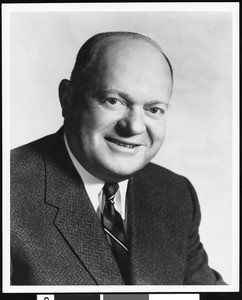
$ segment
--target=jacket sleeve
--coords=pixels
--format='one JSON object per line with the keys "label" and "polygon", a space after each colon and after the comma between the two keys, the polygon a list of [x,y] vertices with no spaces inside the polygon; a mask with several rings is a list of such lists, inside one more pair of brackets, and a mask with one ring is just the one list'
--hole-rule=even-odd
{"label": "jacket sleeve", "polygon": [[201,219],[201,213],[196,193],[193,187],[190,182],[186,178],[187,184],[189,189],[193,204],[193,215],[190,229],[189,238],[189,245],[187,261],[187,266],[183,285],[226,285],[221,276],[218,272],[210,268],[208,264],[208,257],[206,252],[203,247],[202,243],[200,242],[199,231],[199,227]]}

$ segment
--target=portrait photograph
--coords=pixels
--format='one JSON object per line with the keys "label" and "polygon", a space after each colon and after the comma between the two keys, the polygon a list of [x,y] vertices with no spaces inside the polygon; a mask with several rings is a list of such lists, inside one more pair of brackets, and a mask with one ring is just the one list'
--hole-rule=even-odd
{"label": "portrait photograph", "polygon": [[239,290],[239,123],[238,62],[239,44],[238,23],[239,3],[200,3],[147,3],[7,4],[3,5],[3,153],[3,292],[8,293],[101,293],[234,292]]}

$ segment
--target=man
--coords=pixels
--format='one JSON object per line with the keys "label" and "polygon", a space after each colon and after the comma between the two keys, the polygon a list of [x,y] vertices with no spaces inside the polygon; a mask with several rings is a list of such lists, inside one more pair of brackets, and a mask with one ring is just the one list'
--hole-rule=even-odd
{"label": "man", "polygon": [[70,80],[64,80],[60,83],[59,92],[65,126],[56,133],[12,151],[11,188],[12,192],[11,205],[11,238],[12,284],[50,285],[159,285],[224,284],[220,275],[209,267],[206,253],[199,239],[198,229],[200,221],[200,211],[196,193],[188,180],[150,162],[159,150],[164,140],[166,119],[173,85],[173,72],[169,61],[156,42],[140,34],[125,32],[110,32],[96,35],[87,41],[80,50]]}

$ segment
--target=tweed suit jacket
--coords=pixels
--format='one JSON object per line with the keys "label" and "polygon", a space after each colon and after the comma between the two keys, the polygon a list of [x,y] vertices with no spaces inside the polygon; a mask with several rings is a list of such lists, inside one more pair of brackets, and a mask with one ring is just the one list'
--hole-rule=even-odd
{"label": "tweed suit jacket", "polygon": [[[63,131],[61,128],[57,133],[12,150],[11,157],[11,249],[12,273],[11,284],[16,285],[120,285],[124,284],[123,280],[102,228],[79,175],[72,163],[65,147],[63,139]],[[199,239],[198,229],[200,221],[200,210],[196,194],[190,182],[185,178],[154,164],[150,163],[130,178],[128,186],[126,199],[128,207],[128,237],[130,252],[130,261],[131,285],[186,285],[197,284],[201,285],[224,284],[220,275],[209,267],[207,255]]]}

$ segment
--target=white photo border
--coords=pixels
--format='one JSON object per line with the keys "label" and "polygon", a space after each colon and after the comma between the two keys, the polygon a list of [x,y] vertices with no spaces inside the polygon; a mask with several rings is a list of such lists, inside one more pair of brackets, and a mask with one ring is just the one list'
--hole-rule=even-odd
{"label": "white photo border", "polygon": [[[3,256],[2,260],[3,264],[2,284],[4,293],[92,293],[135,293],[190,292],[235,292],[239,291],[239,162],[239,57],[239,3],[217,3],[213,2],[209,3],[198,2],[198,3],[116,3],[101,4],[99,3],[67,4],[62,3],[48,4],[2,4],[2,41],[3,69],[2,73],[3,121],[3,154],[2,158],[3,168],[3,202],[2,206],[3,216],[3,223],[2,230],[3,242],[2,249]],[[232,13],[233,19],[233,117],[233,241],[234,245],[233,250],[233,284],[226,286],[122,286],[21,286],[14,286],[10,285],[10,206],[9,202],[10,196],[10,173],[9,169],[10,161],[10,103],[8,99],[10,99],[10,51],[11,47],[10,42],[10,15],[14,12],[37,12],[64,12],[79,11],[86,12],[105,11],[105,12],[124,11],[132,12],[155,11],[228,11]]]}

